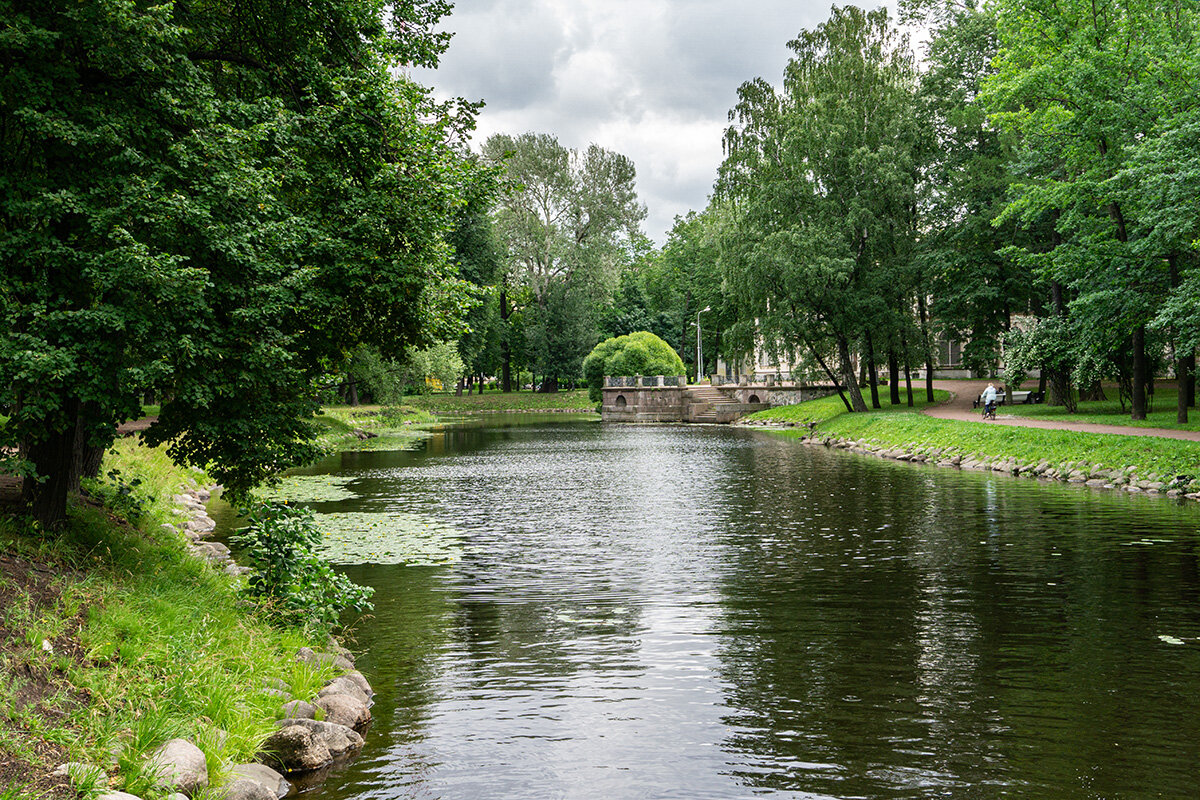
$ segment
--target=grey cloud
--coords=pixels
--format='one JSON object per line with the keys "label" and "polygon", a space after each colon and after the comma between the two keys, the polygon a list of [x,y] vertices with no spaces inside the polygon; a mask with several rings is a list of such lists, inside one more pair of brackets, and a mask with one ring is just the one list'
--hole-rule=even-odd
{"label": "grey cloud", "polygon": [[802,30],[817,25],[829,15],[829,0],[518,0],[463,0],[442,27],[457,32],[437,71],[415,73],[414,78],[435,88],[438,95],[484,100],[477,145],[490,133],[536,131],[554,134],[568,147],[585,147],[592,141],[630,156],[638,167],[638,187],[649,210],[645,232],[661,243],[675,215],[705,208],[720,159],[720,135],[740,84],[757,76],[778,83],[789,54],[785,44]]}
{"label": "grey cloud", "polygon": [[525,0],[496,0],[492,2],[464,4],[465,10],[456,9],[443,26],[455,33],[438,69],[416,71],[414,78],[420,82],[444,88],[447,93],[473,100],[483,99],[489,107],[500,109],[520,108],[553,100],[555,62],[563,56],[566,41],[558,25],[544,19],[534,4]]}

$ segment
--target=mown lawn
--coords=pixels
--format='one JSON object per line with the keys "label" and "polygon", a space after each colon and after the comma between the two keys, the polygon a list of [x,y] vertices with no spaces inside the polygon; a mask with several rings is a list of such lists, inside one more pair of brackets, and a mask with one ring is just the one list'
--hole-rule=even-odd
{"label": "mown lawn", "polygon": [[1122,410],[1115,387],[1105,387],[1106,396],[1113,399],[1098,401],[1080,401],[1076,414],[1069,414],[1063,406],[1049,406],[1044,404],[1003,406],[997,413],[1026,418],[1096,423],[1114,425],[1200,431],[1200,409],[1189,409],[1189,423],[1182,425],[1178,424],[1176,406],[1178,396],[1176,387],[1171,384],[1157,387],[1150,401],[1150,407],[1146,420],[1131,420],[1128,400]]}
{"label": "mown lawn", "polygon": [[918,445],[917,450],[940,449],[948,453],[1010,458],[1023,462],[1047,461],[1056,466],[1072,462],[1085,462],[1097,469],[1134,467],[1139,475],[1200,476],[1200,443],[1173,439],[1028,428],[939,419],[920,414],[893,414],[881,415],[843,414],[818,427],[819,433],[858,440],[864,439],[890,446]]}
{"label": "mown lawn", "polygon": [[[794,405],[780,406],[744,417],[743,422],[765,422],[779,424],[809,425],[811,423],[821,423],[847,413],[845,406],[839,396],[835,395]],[[868,409],[869,413],[876,414],[918,411],[930,405],[925,400],[926,395],[923,389],[919,392],[914,391],[914,407],[908,407],[906,394],[902,391],[901,396],[901,404],[893,406],[889,401],[885,390],[880,398],[882,409]],[[942,390],[934,390],[935,404],[943,402],[949,398],[949,392]],[[870,399],[868,395],[863,398],[870,404]]]}

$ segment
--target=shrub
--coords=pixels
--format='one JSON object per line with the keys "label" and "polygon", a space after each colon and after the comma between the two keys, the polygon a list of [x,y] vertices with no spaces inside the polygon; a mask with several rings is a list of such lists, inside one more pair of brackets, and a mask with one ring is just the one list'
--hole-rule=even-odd
{"label": "shrub", "polygon": [[285,624],[314,629],[330,629],[336,622],[344,609],[371,610],[369,599],[374,589],[355,584],[319,557],[314,548],[322,536],[310,511],[285,504],[267,502],[248,511],[250,523],[231,539],[246,548],[247,563],[253,570],[244,592],[265,608],[269,614]]}
{"label": "shrub", "polygon": [[608,339],[596,346],[583,362],[583,373],[589,389],[589,397],[594,402],[599,402],[602,398],[603,379],[605,375],[615,376],[654,375],[676,376],[685,375],[685,368],[681,358],[671,346],[651,332],[642,331]]}

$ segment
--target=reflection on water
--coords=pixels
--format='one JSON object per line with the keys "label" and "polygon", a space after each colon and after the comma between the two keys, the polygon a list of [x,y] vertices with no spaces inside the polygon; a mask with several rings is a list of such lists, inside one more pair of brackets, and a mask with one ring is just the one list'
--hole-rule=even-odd
{"label": "reflection on water", "polygon": [[1158,501],[889,462],[812,448],[756,432],[709,427],[609,426],[580,420],[517,426],[498,418],[440,432],[416,452],[345,452],[312,470],[352,476],[353,499],[320,503],[322,510],[424,513],[458,530],[463,546],[461,562],[444,566],[360,565],[345,569],[354,580],[376,587],[374,615],[359,626],[360,665],[379,691],[364,755],[308,798],[733,798],[759,794],[800,798],[1195,797],[1200,761],[1200,618],[1196,508]]}

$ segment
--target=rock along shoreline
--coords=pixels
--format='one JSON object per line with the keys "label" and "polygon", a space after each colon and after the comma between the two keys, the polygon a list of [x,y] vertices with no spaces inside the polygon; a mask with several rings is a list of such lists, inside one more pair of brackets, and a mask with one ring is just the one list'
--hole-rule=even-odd
{"label": "rock along shoreline", "polygon": [[[1139,474],[1134,466],[1112,467],[1092,464],[1084,460],[1055,463],[1045,460],[1025,461],[1006,456],[992,456],[981,454],[964,454],[954,449],[918,442],[911,442],[904,445],[882,445],[866,439],[852,439],[812,432],[798,437],[799,442],[812,446],[820,446],[885,459],[972,471],[991,472],[1104,490],[1116,491],[1177,500],[1200,501],[1200,479],[1186,475]],[[795,425],[745,425],[745,426],[787,430]]]}

